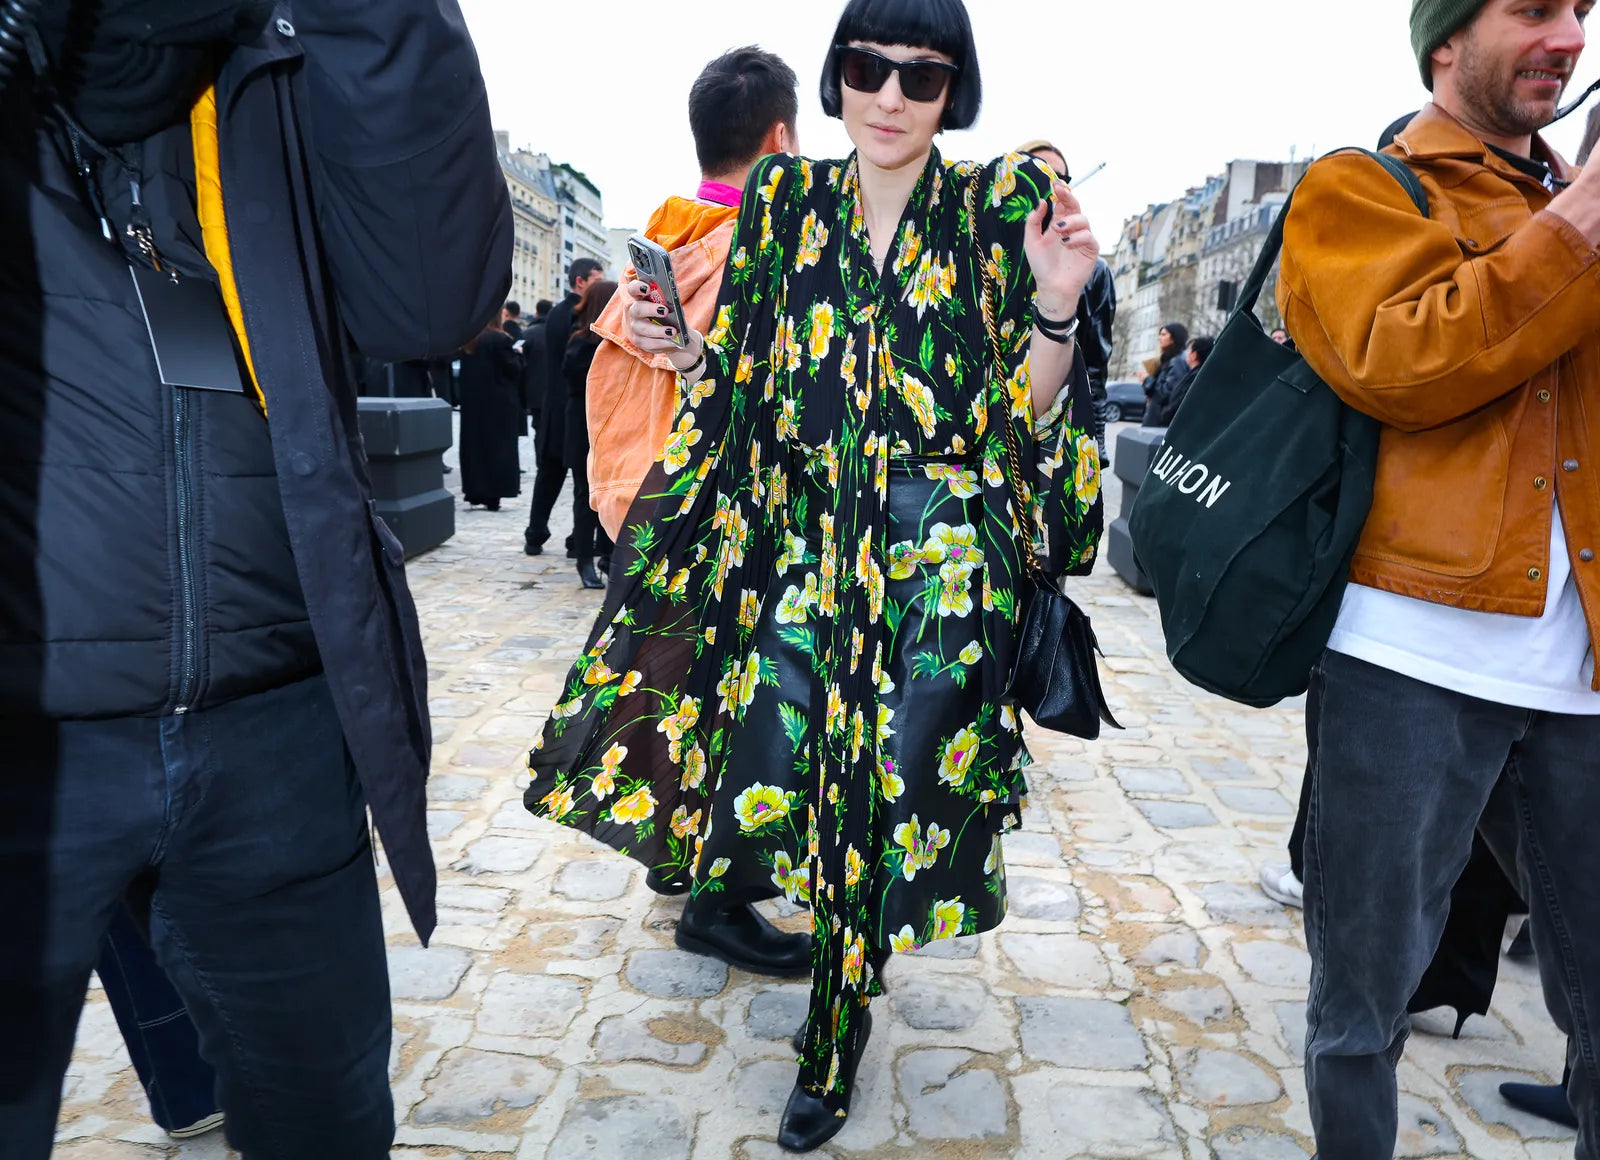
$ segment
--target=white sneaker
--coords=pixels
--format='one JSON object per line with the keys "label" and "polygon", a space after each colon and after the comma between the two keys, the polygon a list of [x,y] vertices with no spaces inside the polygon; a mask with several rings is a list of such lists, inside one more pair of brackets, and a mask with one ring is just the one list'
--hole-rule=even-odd
{"label": "white sneaker", "polygon": [[1268,863],[1261,868],[1259,878],[1260,886],[1266,895],[1281,904],[1303,910],[1303,885],[1287,863]]}
{"label": "white sneaker", "polygon": [[222,1125],[224,1121],[224,1112],[218,1111],[188,1126],[171,1130],[167,1133],[172,1139],[183,1140],[198,1137],[214,1130]]}

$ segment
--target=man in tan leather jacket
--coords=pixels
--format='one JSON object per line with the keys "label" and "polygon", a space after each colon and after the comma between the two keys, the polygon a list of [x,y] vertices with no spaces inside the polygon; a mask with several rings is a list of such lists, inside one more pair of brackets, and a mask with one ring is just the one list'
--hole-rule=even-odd
{"label": "man in tan leather jacket", "polygon": [[1534,938],[1552,1012],[1572,1040],[1570,1099],[1582,1126],[1577,1156],[1594,1160],[1600,1144],[1600,844],[1600,704],[1593,649],[1600,613],[1600,168],[1579,177],[1536,134],[1550,122],[1584,45],[1583,23],[1594,0],[1414,0],[1411,40],[1433,99],[1388,149],[1416,172],[1430,198],[1427,219],[1374,160],[1350,153],[1315,164],[1297,192],[1286,225],[1278,300],[1290,333],[1312,367],[1350,404],[1384,423],[1373,505],[1338,623],[1310,690],[1321,724],[1311,741],[1313,787],[1306,855],[1306,925],[1313,958],[1306,1059],[1312,1121],[1324,1160],[1389,1160],[1397,1131],[1395,1066],[1407,1034],[1406,1004],[1433,955],[1445,922],[1450,890],[1470,854],[1473,830],[1504,767],[1519,801],[1521,860]]}

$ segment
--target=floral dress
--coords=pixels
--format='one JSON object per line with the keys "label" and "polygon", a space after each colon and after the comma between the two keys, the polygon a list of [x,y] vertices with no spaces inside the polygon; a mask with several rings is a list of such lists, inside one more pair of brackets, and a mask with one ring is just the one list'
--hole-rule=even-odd
{"label": "floral dress", "polygon": [[[888,953],[995,927],[1006,910],[999,835],[1017,819],[1029,756],[1007,695],[1024,579],[1012,497],[1018,489],[1033,506],[1039,558],[1053,576],[1092,568],[1102,521],[1090,395],[1080,359],[1051,412],[1034,421],[1028,367],[1032,281],[1023,256],[1024,218],[1050,191],[1050,171],[1016,154],[987,165],[944,163],[934,151],[907,206],[884,269],[873,267],[855,163],[770,157],[751,171],[709,349],[709,375],[683,394],[673,432],[627,519],[605,608],[530,761],[529,810],[592,834],[653,868],[663,880],[738,902],[779,895],[813,907],[814,984],[800,1078],[810,1092],[838,1104],[862,1019]],[[1013,481],[1001,424],[1010,422],[1027,454]]]}

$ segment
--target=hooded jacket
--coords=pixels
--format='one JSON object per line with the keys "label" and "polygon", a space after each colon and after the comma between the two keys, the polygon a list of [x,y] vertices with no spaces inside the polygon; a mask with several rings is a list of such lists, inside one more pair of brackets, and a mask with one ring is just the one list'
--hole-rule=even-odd
{"label": "hooded jacket", "polygon": [[[677,375],[666,355],[645,355],[628,337],[626,292],[620,289],[592,329],[603,339],[588,377],[587,408],[591,446],[588,463],[592,505],[608,535],[617,540],[631,503],[669,434],[677,403]],[[644,234],[669,252],[687,324],[704,335],[712,326],[738,213],[738,209],[673,197],[656,210]]]}

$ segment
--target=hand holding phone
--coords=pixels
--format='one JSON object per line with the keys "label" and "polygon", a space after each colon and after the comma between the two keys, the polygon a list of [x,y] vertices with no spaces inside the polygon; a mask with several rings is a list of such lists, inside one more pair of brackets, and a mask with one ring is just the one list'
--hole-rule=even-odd
{"label": "hand holding phone", "polygon": [[636,234],[629,238],[627,245],[638,279],[648,288],[647,299],[658,308],[652,320],[647,312],[645,320],[656,325],[659,334],[679,350],[687,349],[689,329],[686,323],[669,256],[665,249],[645,236]]}

